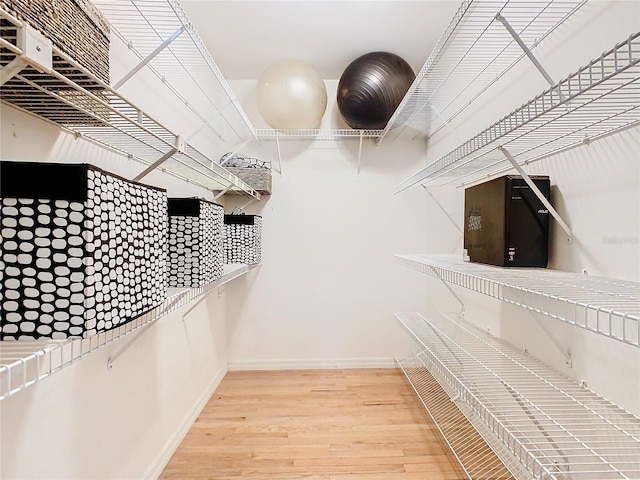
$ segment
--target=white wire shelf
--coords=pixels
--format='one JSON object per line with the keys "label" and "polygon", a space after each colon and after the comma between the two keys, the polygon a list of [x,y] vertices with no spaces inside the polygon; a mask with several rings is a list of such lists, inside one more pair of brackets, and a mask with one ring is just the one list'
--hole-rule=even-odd
{"label": "white wire shelf", "polygon": [[[114,32],[128,45],[130,50],[168,86],[176,97],[189,107],[207,129],[228,145],[227,149],[239,142],[253,136],[253,127],[232,90],[183,9],[177,0],[93,0],[95,4],[109,22]],[[118,85],[121,79],[114,79]]]}
{"label": "white wire shelf", "polygon": [[[426,367],[426,361],[423,352],[419,352],[409,358],[400,360],[396,359],[396,364],[403,372],[427,412],[435,424],[468,479],[512,480],[514,476],[496,454],[493,449],[496,445],[491,446],[482,438],[490,432],[474,419],[472,410],[465,404],[452,401],[456,394],[449,388],[446,390],[442,387]],[[518,468],[517,463],[511,467]],[[501,456],[505,459],[505,451]]]}
{"label": "white wire shelf", "polygon": [[[0,99],[14,106],[58,124],[67,130],[151,165],[162,158],[166,158],[160,169],[213,191],[233,190],[260,199],[260,194],[194,147],[183,141],[175,134],[118,93],[53,45],[53,66],[50,71],[43,73],[30,64],[0,87]],[[18,31],[24,24],[0,8],[0,18],[2,22],[2,36],[0,40],[0,65],[5,66],[24,53],[16,46]]]}
{"label": "white wire shelf", "polygon": [[192,302],[202,296],[255,268],[258,265],[232,264],[225,265],[222,277],[214,282],[198,288],[170,288],[164,303],[147,313],[117,328],[85,338],[70,338],[62,340],[42,340],[22,341],[8,340],[0,341],[0,401],[26,388],[59,371],[114,341],[148,326],[165,315]]}
{"label": "white wire shelf", "polygon": [[[554,479],[559,480],[640,479],[640,418],[618,407],[570,378],[565,376],[460,318],[442,314],[426,317],[416,313],[395,315],[421,349],[419,361],[453,398],[449,408],[459,408],[473,419],[472,424],[480,425],[484,439],[497,453],[518,479]],[[411,381],[422,382],[421,377],[412,374]],[[421,368],[414,360],[413,368]]]}
{"label": "white wire shelf", "polygon": [[636,347],[640,347],[640,283],[557,271],[549,269],[523,268],[504,268],[465,262],[453,255],[396,255],[397,261],[405,266],[447,282],[524,308]]}
{"label": "white wire shelf", "polygon": [[180,34],[146,65],[171,88],[175,95],[190,107],[207,128],[224,141],[243,141],[251,137],[261,140],[284,140],[307,139],[326,141],[354,138],[378,138],[383,130],[319,129],[297,129],[293,130],[271,129],[255,129],[223,75],[177,0],[94,0],[95,4],[103,13],[116,33],[143,62],[158,46],[184,28],[184,32]]}
{"label": "white wire shelf", "polygon": [[490,175],[510,164],[498,147],[506,148],[519,164],[527,164],[621,130],[640,124],[640,33],[635,33],[627,39],[530,101],[457,148],[421,170],[398,185],[394,192],[398,193],[415,185],[444,184],[452,182],[466,182]]}
{"label": "white wire shelf", "polygon": [[361,138],[368,139],[378,139],[382,134],[382,130],[368,130],[346,129],[256,129],[255,134],[258,139],[270,140],[283,139],[287,140],[298,139],[309,139],[329,141],[344,139],[357,139]]}
{"label": "white wire shelf", "polygon": [[587,0],[563,1],[492,1],[464,0],[452,20],[432,51],[403,100],[384,130],[383,138],[392,131],[396,135],[407,131],[415,136],[431,136],[445,126],[444,120],[451,122],[487,89],[525,57],[524,52],[505,27],[495,16],[499,14],[506,19],[527,47],[532,50],[584,4]]}

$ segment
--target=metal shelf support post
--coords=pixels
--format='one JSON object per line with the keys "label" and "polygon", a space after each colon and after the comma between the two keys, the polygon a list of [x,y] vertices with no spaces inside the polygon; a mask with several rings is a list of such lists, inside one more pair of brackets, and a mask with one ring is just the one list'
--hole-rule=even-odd
{"label": "metal shelf support post", "polygon": [[573,244],[573,234],[570,228],[563,220],[560,215],[542,193],[534,183],[526,172],[522,168],[506,148],[502,146],[497,147],[504,155],[523,178],[538,198],[567,235],[569,244]]}

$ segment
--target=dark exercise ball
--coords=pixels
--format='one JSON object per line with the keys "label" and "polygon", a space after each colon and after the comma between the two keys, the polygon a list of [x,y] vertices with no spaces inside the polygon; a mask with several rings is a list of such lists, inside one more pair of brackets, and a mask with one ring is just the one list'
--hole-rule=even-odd
{"label": "dark exercise ball", "polygon": [[384,129],[389,120],[397,108],[415,78],[415,74],[409,64],[399,56],[388,52],[372,52],[359,57],[350,64],[343,73],[338,84],[337,99],[338,107],[346,123],[354,129]]}

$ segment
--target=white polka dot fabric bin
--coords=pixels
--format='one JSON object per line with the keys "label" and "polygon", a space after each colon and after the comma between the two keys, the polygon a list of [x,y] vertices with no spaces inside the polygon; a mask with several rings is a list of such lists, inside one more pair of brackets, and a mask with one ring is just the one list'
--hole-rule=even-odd
{"label": "white polka dot fabric bin", "polygon": [[0,162],[0,339],[22,339],[84,337],[117,327],[160,305],[166,299],[167,211],[166,191],[125,180],[87,164],[62,164],[19,162]]}
{"label": "white polka dot fabric bin", "polygon": [[224,264],[241,263],[252,265],[261,263],[261,255],[262,217],[257,215],[233,214],[224,215]]}
{"label": "white polka dot fabric bin", "polygon": [[199,287],[208,284],[221,277],[223,272],[223,225],[224,209],[220,205],[196,198],[168,198],[169,235],[168,270],[170,287]]}

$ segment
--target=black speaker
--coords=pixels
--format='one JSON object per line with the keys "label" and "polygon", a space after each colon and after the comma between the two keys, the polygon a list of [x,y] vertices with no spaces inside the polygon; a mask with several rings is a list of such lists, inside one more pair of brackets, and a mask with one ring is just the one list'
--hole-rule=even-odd
{"label": "black speaker", "polygon": [[[522,177],[508,175],[465,189],[465,200],[464,247],[471,262],[476,262],[500,266],[527,267],[546,267],[548,262],[549,224],[549,213],[547,209]],[[550,201],[550,182],[548,176],[531,176],[533,182],[546,198]]]}

